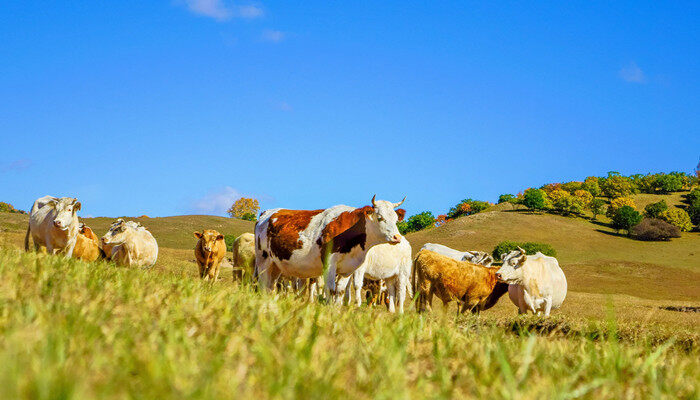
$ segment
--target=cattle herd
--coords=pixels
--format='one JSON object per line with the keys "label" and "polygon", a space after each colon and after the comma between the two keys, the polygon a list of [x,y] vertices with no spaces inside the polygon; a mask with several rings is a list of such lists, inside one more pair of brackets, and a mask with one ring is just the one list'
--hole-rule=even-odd
{"label": "cattle herd", "polygon": [[[361,305],[368,285],[376,288],[372,298],[376,300],[385,292],[385,300],[390,312],[403,312],[405,300],[415,297],[418,311],[430,310],[433,296],[440,298],[445,305],[455,299],[461,306],[461,312],[478,312],[491,308],[507,292],[520,313],[530,312],[547,316],[562,304],[567,292],[566,278],[556,259],[539,253],[530,255],[520,248],[501,255],[502,267],[490,267],[494,260],[488,253],[477,251],[458,251],[443,245],[426,243],[414,258],[409,242],[398,230],[397,223],[405,217],[405,210],[398,208],[405,200],[395,203],[377,199],[375,195],[368,206],[357,208],[341,205],[319,210],[291,210],[278,208],[262,212],[255,226],[255,234],[243,233],[233,243],[233,279],[255,282],[262,291],[291,290],[299,293],[308,292],[310,302],[321,296],[334,303],[347,301]],[[159,246],[152,234],[138,222],[116,219],[102,238],[98,239],[90,228],[79,222],[76,212],[82,207],[76,198],[45,196],[36,200],[32,206],[25,241],[25,250],[29,251],[29,240],[31,236],[36,250],[43,248],[48,252],[90,261],[103,257],[119,265],[151,267],[156,263]],[[226,247],[223,235],[215,230],[207,229],[193,234],[197,240],[194,252],[200,278],[215,282],[226,259]]]}

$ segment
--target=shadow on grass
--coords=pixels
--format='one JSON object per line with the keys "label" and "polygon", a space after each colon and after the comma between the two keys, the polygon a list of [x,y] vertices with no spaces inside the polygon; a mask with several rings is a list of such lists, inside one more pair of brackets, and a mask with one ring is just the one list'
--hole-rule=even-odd
{"label": "shadow on grass", "polygon": [[628,235],[620,233],[608,231],[600,229],[596,229],[596,231],[604,234],[617,237],[626,238],[630,239],[630,237]]}

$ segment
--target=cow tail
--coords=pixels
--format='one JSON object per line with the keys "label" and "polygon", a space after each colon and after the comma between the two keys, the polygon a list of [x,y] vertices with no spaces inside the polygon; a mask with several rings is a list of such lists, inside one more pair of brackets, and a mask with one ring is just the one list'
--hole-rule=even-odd
{"label": "cow tail", "polygon": [[411,279],[411,285],[413,293],[413,300],[415,303],[418,310],[420,306],[421,296],[420,291],[418,287],[417,276],[417,262],[418,256],[413,260],[412,266]]}
{"label": "cow tail", "polygon": [[25,236],[24,243],[25,251],[29,251],[29,238],[31,229],[30,227],[32,226],[28,225],[27,231]]}

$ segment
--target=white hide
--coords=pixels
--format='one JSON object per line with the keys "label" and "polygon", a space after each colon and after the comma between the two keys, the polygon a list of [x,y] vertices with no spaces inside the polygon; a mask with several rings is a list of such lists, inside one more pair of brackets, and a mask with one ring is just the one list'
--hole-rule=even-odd
{"label": "white hide", "polygon": [[79,229],[79,222],[76,212],[81,209],[81,204],[76,199],[66,197],[58,198],[51,196],[45,196],[35,201],[30,212],[29,224],[25,240],[25,250],[29,250],[29,239],[31,235],[36,250],[43,246],[49,254],[61,253],[71,257],[75,245]]}

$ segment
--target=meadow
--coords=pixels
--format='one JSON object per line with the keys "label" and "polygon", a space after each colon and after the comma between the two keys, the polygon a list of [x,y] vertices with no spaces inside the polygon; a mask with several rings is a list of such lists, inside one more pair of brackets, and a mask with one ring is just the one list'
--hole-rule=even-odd
{"label": "meadow", "polygon": [[[500,240],[534,240],[553,244],[570,284],[566,303],[548,319],[518,315],[506,295],[495,308],[477,316],[457,314],[455,308],[434,307],[434,312],[418,316],[411,306],[404,315],[391,315],[382,307],[342,307],[308,302],[291,294],[260,294],[251,286],[234,283],[226,270],[213,286],[196,277],[192,231],[211,227],[232,235],[253,230],[250,222],[206,215],[138,219],[151,230],[161,246],[158,264],[149,270],[121,268],[106,262],[89,263],[21,251],[27,216],[0,213],[0,398],[215,398],[219,397],[298,398],[544,398],[699,398],[700,371],[700,312],[699,264],[700,235],[693,231],[667,243],[638,242],[617,235],[606,227],[581,219],[497,209],[453,221],[445,226],[407,235],[415,250],[428,240],[460,248],[490,250]],[[112,218],[83,219],[101,236]]]}

